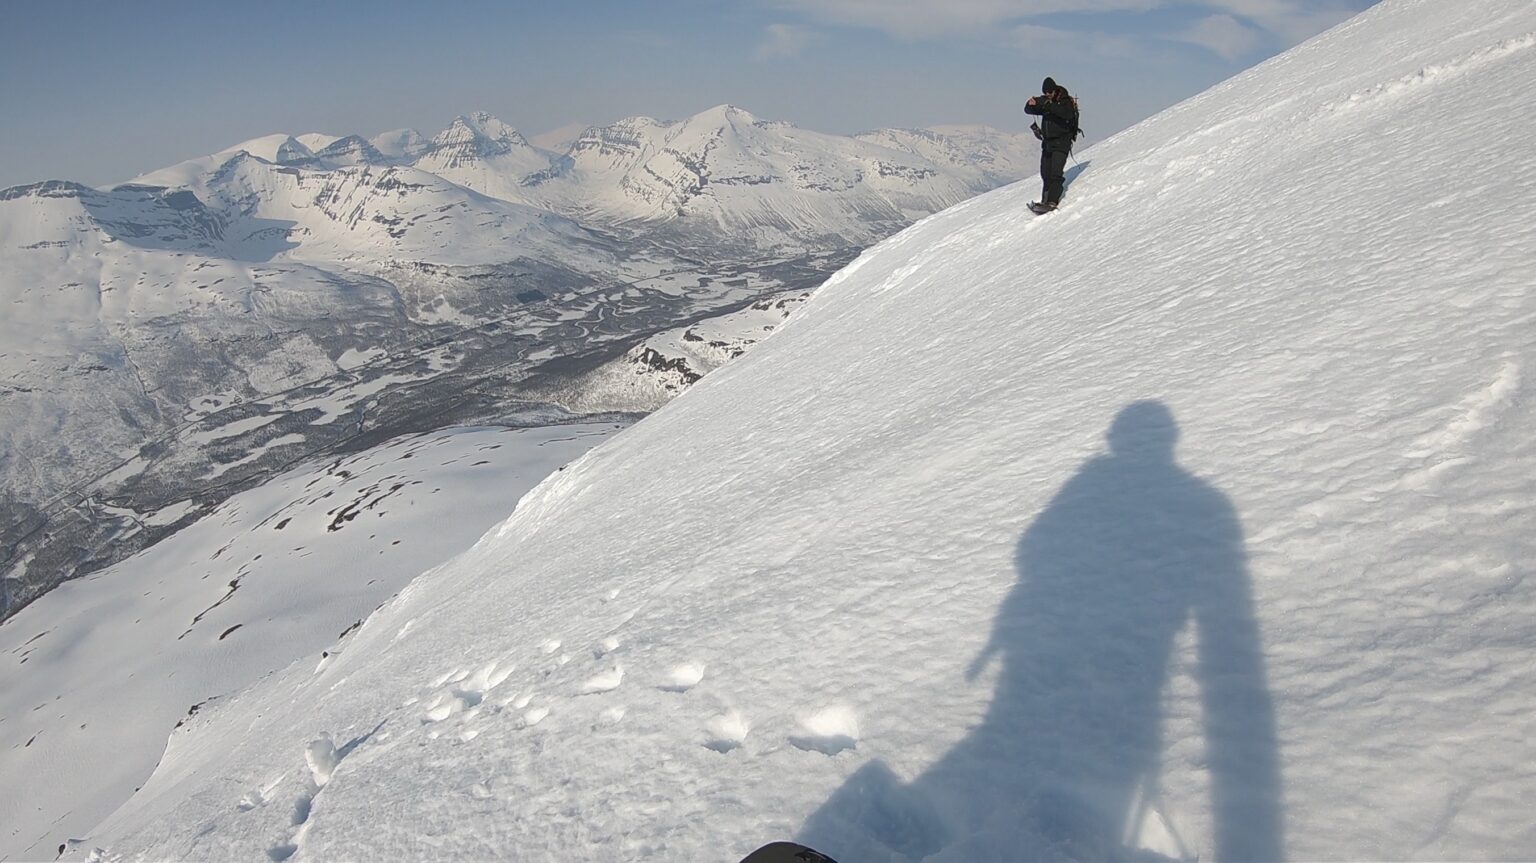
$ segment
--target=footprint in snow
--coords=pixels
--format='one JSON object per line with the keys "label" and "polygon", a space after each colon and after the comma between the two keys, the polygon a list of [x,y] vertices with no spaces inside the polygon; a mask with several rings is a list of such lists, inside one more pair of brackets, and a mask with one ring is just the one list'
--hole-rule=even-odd
{"label": "footprint in snow", "polygon": [[330,735],[324,734],[307,745],[304,754],[306,764],[310,770],[312,782],[317,792],[328,783],[341,758]]}
{"label": "footprint in snow", "polygon": [[436,688],[450,682],[458,682],[463,680],[469,676],[470,671],[462,669],[455,669],[444,673],[438,677],[431,683],[431,687]]}
{"label": "footprint in snow", "polygon": [[619,639],[613,636],[609,636],[601,641],[593,650],[594,658],[598,659],[617,650],[620,645]]}
{"label": "footprint in snow", "polygon": [[455,670],[441,676],[432,684],[434,688],[442,686],[446,683],[452,683],[447,692],[441,693],[430,703],[422,719],[423,723],[435,723],[443,721],[456,714],[463,713],[466,720],[475,718],[487,693],[502,684],[510,675],[516,666],[500,667],[498,663],[491,662],[472,673],[467,670]]}
{"label": "footprint in snow", "polygon": [[[272,845],[266,852],[269,859],[277,863],[287,860],[297,852],[307,833],[315,799],[331,778],[337,765],[346,754],[366,737],[357,739],[339,751],[329,734],[323,734],[305,746],[304,759],[310,775],[303,790],[295,799],[290,823],[296,830],[284,841]],[[241,809],[248,802],[255,803],[249,793],[242,801]]]}
{"label": "footprint in snow", "polygon": [[799,749],[818,752],[831,756],[845,750],[855,748],[859,737],[857,718],[852,709],[844,706],[832,706],[802,718],[799,723],[799,733],[790,735],[789,742]]}
{"label": "footprint in snow", "polygon": [[736,711],[731,710],[711,718],[706,724],[704,729],[706,738],[704,743],[705,747],[720,753],[727,753],[741,746],[750,730],[750,723]]}
{"label": "footprint in snow", "polygon": [[623,668],[616,665],[612,669],[593,676],[583,683],[581,687],[581,694],[593,694],[607,692],[617,688],[621,684],[623,677]]}
{"label": "footprint in snow", "polygon": [[657,687],[661,690],[671,692],[685,692],[692,688],[702,681],[705,669],[704,665],[697,663],[685,663],[676,666],[669,671],[664,681]]}
{"label": "footprint in snow", "polygon": [[515,710],[523,710],[528,706],[535,694],[531,691],[526,693],[515,693],[501,700],[500,704],[503,708],[510,707]]}

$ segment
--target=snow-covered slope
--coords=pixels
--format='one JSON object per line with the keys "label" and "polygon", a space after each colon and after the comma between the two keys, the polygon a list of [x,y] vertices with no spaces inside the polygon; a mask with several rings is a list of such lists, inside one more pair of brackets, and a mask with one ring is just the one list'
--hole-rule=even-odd
{"label": "snow-covered slope", "polygon": [[811,291],[796,291],[764,298],[743,309],[656,334],[644,340],[621,356],[586,372],[560,381],[558,387],[537,389],[534,393],[574,413],[603,412],[649,412],[657,409],[713,371],[737,359],[783,324],[811,295]]}
{"label": "snow-covered slope", "polygon": [[399,129],[382,133],[369,139],[370,143],[388,158],[408,163],[420,157],[430,146],[430,141],[413,129]]}
{"label": "snow-covered slope", "polygon": [[193,718],[144,790],[79,845],[137,858],[729,859],[768,839],[799,835],[845,861],[1036,859],[1531,859],[1536,853],[1529,808],[1536,791],[1536,474],[1531,370],[1536,361],[1536,166],[1527,143],[1536,137],[1536,9],[1526,0],[1387,0],[1352,21],[1086,152],[1061,213],[1030,216],[1031,182],[960,204],[864,254],[761,346],[535,489],[499,531],[374,614],[323,669],[304,662]]}
{"label": "snow-covered slope", "polygon": [[316,153],[299,139],[306,138],[315,144],[329,136],[302,135],[297,137],[279,133],[243,142],[216,153],[183,161],[175,165],[138,176],[125,185],[159,186],[173,188],[193,186],[204,176],[212,172],[241,153],[275,164],[313,165]]}
{"label": "snow-covered slope", "polygon": [[[63,839],[87,830],[131,796],[155,768],[170,732],[190,711],[327,646],[418,574],[466,548],[510,511],[523,491],[609,434],[615,426],[580,425],[518,430],[502,428],[456,429],[395,440],[369,451],[300,467],[227,501],[202,521],[131,559],[53,591],[0,628],[5,684],[0,690],[0,825],[0,860],[51,859]],[[191,509],[191,500],[155,516],[164,524]]]}

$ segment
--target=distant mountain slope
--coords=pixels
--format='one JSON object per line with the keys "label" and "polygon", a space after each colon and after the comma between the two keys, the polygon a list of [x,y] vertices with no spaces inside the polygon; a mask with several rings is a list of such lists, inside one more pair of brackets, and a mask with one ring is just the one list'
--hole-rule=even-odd
{"label": "distant mountain slope", "polygon": [[[879,238],[898,226],[1026,174],[1024,152],[1033,149],[1018,136],[990,132],[987,146],[1013,154],[1005,169],[989,174],[974,164],[976,144],[932,133],[896,133],[848,138],[803,130],[786,123],[761,120],[735,106],[723,105],[673,124],[640,117],[586,131],[549,173],[527,179],[529,197],[582,221],[667,232],[698,244],[710,242],[763,248],[863,244]],[[940,163],[904,143],[905,136],[929,134],[945,156]]]}
{"label": "distant mountain slope", "polygon": [[[326,380],[341,388],[357,381],[342,359],[350,354],[397,355],[433,331],[462,330],[597,281],[620,282],[664,267],[648,260],[631,267],[611,242],[553,213],[492,199],[417,169],[401,166],[316,167],[313,153],[302,157],[309,167],[274,163],[241,149],[217,165],[197,167],[178,188],[130,184],[104,191],[56,181],[0,191],[0,349],[0,617],[72,574],[73,566],[110,550],[115,532],[93,537],[71,535],[77,520],[98,521],[95,507],[75,505],[95,494],[119,495],[133,471],[86,490],[120,465],[167,459],[163,437],[213,411]],[[192,465],[182,497],[216,493]],[[63,544],[38,560],[32,556],[51,535]],[[162,476],[150,496],[178,493]]]}
{"label": "distant mountain slope", "polygon": [[488,113],[477,112],[459,117],[448,128],[433,138],[429,146],[413,164],[419,168],[492,197],[519,202],[526,200],[521,191],[521,179],[528,175],[549,168],[549,156],[534,148],[519,132]]}
{"label": "distant mountain slope", "polygon": [[[867,251],[757,348],[546,481],[474,549],[420,579],[343,640],[324,669],[304,662],[200,713],[172,738],[156,776],[68,854],[156,858],[734,859],[765,840],[797,836],[843,860],[1154,860],[1532,859],[1536,760],[1536,548],[1535,329],[1536,140],[1536,7],[1525,0],[1386,0],[1353,20],[1088,150],[1060,213],[1031,216],[1028,183],[962,203]],[[1481,143],[1469,158],[1464,136],[1425,128],[1425,117],[1452,118]]]}

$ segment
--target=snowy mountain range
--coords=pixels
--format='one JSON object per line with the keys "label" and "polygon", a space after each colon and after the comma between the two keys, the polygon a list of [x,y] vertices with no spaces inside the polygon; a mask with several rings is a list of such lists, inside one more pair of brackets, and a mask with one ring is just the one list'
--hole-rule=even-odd
{"label": "snowy mountain range", "polygon": [[[1028,147],[1016,136],[988,131],[887,133],[884,143],[805,132],[722,106],[676,124],[640,119],[588,131],[563,154],[532,147],[519,132],[487,113],[466,114],[431,139],[409,129],[364,136],[268,135],[101,190],[56,180],[0,191],[0,406],[0,616],[8,615],[61,580],[120,558],[208,512],[219,501],[295,460],[442,425],[562,407],[552,397],[632,411],[652,409],[677,383],[642,384],[629,401],[579,391],[593,367],[616,361],[647,374],[692,380],[719,360],[688,350],[658,359],[637,346],[650,337],[785,294],[802,295],[866,245],[961,198],[1023,175]],[[197,505],[169,524],[155,514],[190,500]],[[927,157],[900,141],[951,141]],[[648,130],[624,150],[617,129]],[[823,189],[802,181],[822,175],[841,178]]]}
{"label": "snowy mountain range", "polygon": [[249,141],[217,153],[135,178],[132,184],[197,189],[239,152],[274,165],[326,171],[354,166],[410,166],[496,199],[538,207],[608,231],[667,235],[669,239],[700,250],[751,249],[758,255],[864,245],[941,208],[1029,174],[1038,153],[1031,137],[979,127],[947,127],[929,130],[883,130],[847,137],[802,130],[788,123],[762,120],[735,106],[722,105],[677,122],[638,117],[582,131],[559,152],[535,147],[517,130],[484,111],[463,115],[430,140],[413,130],[396,130],[367,140],[359,136],[275,135]]}
{"label": "snowy mountain range", "polygon": [[[1084,152],[1061,211],[1034,217],[1029,182],[965,201],[865,251],[752,350],[544,480],[469,550],[421,576],[323,651],[194,710],[171,737],[152,777],[94,828],[37,827],[69,859],[735,859],[768,840],[797,837],[844,861],[1532,859],[1536,750],[1536,496],[1530,366],[1536,362],[1536,164],[1526,143],[1536,136],[1536,8],[1526,0],[1385,0],[1354,19]],[[7,657],[27,653],[31,709],[0,724],[15,764],[35,740],[76,727],[67,645],[30,607],[1,629]],[[1475,160],[1461,136],[1424,133],[1426,111],[1480,132]],[[237,620],[218,608],[197,625],[209,646]],[[683,190],[657,181],[635,195]]]}
{"label": "snowy mountain range", "polygon": [[713,245],[745,243],[763,249],[864,245],[922,216],[1029,173],[1033,140],[984,130],[960,130],[960,134],[889,131],[846,138],[802,130],[788,124],[760,120],[740,109],[726,104],[673,124],[640,117],[586,131],[548,170],[524,179],[526,197],[586,223],[668,232],[682,239],[705,238]]}

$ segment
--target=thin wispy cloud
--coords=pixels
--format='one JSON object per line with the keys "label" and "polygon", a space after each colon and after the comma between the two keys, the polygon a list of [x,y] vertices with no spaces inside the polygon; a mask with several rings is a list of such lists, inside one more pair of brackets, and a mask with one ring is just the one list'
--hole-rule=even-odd
{"label": "thin wispy cloud", "polygon": [[915,40],[988,35],[1004,25],[1054,13],[1075,12],[1145,11],[1159,6],[1158,0],[781,0],[778,5],[796,10],[810,18],[824,23],[880,30],[898,38]]}
{"label": "thin wispy cloud", "polygon": [[1176,38],[1181,41],[1200,46],[1228,60],[1234,60],[1251,52],[1259,45],[1262,36],[1259,32],[1245,25],[1230,15],[1220,14],[1207,16]]}
{"label": "thin wispy cloud", "polygon": [[1263,30],[1289,43],[1297,43],[1330,28],[1356,14],[1362,4],[1345,2],[1344,0],[1223,0],[1212,0],[1207,4],[1214,9],[1251,22]]}
{"label": "thin wispy cloud", "polygon": [[1011,44],[1027,53],[1046,51],[1103,57],[1128,57],[1140,54],[1140,46],[1136,39],[1125,36],[1092,31],[1074,31],[1037,25],[1024,24],[1015,26],[1007,31],[1007,39]]}
{"label": "thin wispy cloud", "polygon": [[754,54],[755,60],[762,61],[778,58],[787,58],[800,56],[809,44],[817,38],[818,33],[806,27],[787,24],[773,24],[766,27],[763,37]]}
{"label": "thin wispy cloud", "polygon": [[[1125,55],[1138,43],[1172,40],[1200,47],[1231,61],[1264,47],[1279,48],[1300,42],[1350,17],[1364,4],[1358,0],[767,0],[776,9],[791,10],[818,24],[874,30],[905,41],[939,41],[956,39],[1040,43],[1065,42],[1067,34],[1075,35],[1084,47],[1095,52]],[[1095,33],[1093,28],[1069,29],[1058,22],[1060,16],[1087,17],[1117,15],[1122,23],[1126,14],[1147,16],[1146,25],[1137,35]],[[1208,13],[1194,24],[1174,27],[1167,22],[1176,14],[1187,15],[1190,11]]]}

